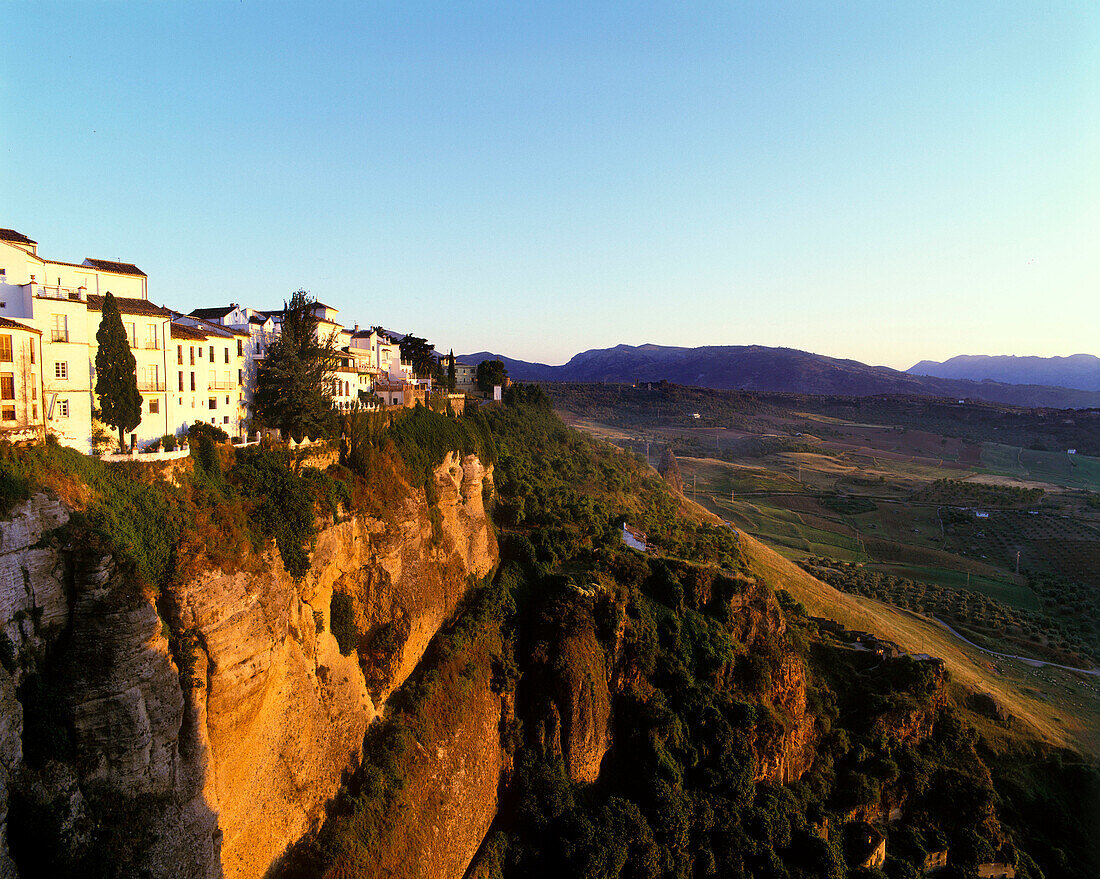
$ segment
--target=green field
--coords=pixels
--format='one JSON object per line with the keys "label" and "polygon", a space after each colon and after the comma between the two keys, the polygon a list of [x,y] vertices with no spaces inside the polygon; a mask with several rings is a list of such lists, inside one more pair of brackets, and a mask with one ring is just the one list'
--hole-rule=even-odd
{"label": "green field", "polygon": [[910,565],[899,566],[893,565],[872,565],[871,567],[899,576],[956,589],[966,589],[983,594],[1005,605],[1024,610],[1037,611],[1041,610],[1041,603],[1033,591],[1025,585],[979,576],[972,575],[968,578],[965,572],[945,568]]}
{"label": "green field", "polygon": [[1023,449],[1019,447],[987,442],[983,444],[981,455],[981,471],[987,473],[1072,488],[1082,488],[1100,492],[1100,459],[1082,455],[1069,455],[1064,452],[1049,452]]}

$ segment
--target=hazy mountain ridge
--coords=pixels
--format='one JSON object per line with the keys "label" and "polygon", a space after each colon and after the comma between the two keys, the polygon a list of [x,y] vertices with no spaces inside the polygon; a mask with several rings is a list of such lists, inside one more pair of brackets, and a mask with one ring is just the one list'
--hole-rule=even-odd
{"label": "hazy mountain ridge", "polygon": [[1100,391],[1100,357],[1089,354],[1077,354],[1064,357],[1048,357],[1005,355],[960,355],[941,362],[923,359],[905,372],[912,375],[978,381],[993,381],[1010,384],[1044,385],[1091,391]]}
{"label": "hazy mountain ridge", "polygon": [[1100,385],[1095,390],[923,376],[879,366],[871,366],[854,360],[834,358],[794,349],[759,346],[711,346],[695,348],[669,347],[649,344],[640,346],[619,345],[608,349],[592,349],[575,355],[568,363],[558,366],[528,362],[486,352],[461,356],[462,360],[475,363],[485,359],[502,359],[512,378],[524,381],[628,382],[668,380],[673,383],[718,389],[868,396],[879,394],[914,394],[977,399],[1018,405],[1063,408],[1087,408],[1100,406]]}

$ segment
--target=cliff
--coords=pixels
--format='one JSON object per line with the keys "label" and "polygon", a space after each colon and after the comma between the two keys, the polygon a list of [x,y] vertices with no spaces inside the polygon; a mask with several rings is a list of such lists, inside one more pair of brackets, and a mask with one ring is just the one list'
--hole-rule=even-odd
{"label": "cliff", "polygon": [[[319,533],[306,576],[296,581],[286,573],[274,546],[239,565],[236,571],[195,570],[154,598],[136,587],[107,551],[69,522],[70,510],[56,498],[40,493],[16,509],[0,529],[0,623],[11,649],[0,679],[0,816],[5,840],[25,875],[39,875],[48,860],[52,875],[81,875],[107,852],[136,871],[165,877],[260,877],[288,846],[319,823],[344,774],[359,762],[365,729],[416,665],[432,637],[457,606],[471,582],[493,571],[497,546],[483,506],[482,487],[493,478],[476,457],[451,454],[433,473],[435,503],[429,505],[425,491],[403,487],[382,514],[328,522]],[[489,759],[475,774],[479,795],[499,767]],[[0,845],[0,876],[17,875],[4,843]],[[37,737],[34,753],[25,753],[31,732]],[[6,803],[9,789],[19,812]]]}
{"label": "cliff", "polygon": [[527,714],[537,748],[541,754],[561,757],[571,780],[592,783],[598,778],[602,761],[611,744],[611,696],[605,652],[596,635],[592,595],[578,591],[549,602],[537,616],[532,644],[525,665],[525,688],[530,704]]}

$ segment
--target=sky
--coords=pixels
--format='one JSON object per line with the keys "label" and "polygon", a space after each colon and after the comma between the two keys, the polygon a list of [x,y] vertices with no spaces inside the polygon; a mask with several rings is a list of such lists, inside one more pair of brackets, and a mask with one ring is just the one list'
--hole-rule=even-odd
{"label": "sky", "polygon": [[346,324],[380,325],[427,337],[443,351],[483,351],[556,364],[583,350],[624,344],[784,346],[899,368],[961,354],[1100,355],[1100,3],[1010,2],[539,3],[43,2],[0,2],[0,223],[36,239],[44,257],[79,263],[86,256],[133,261],[149,275],[150,299],[182,311],[231,302],[272,309],[300,287],[339,311]]}

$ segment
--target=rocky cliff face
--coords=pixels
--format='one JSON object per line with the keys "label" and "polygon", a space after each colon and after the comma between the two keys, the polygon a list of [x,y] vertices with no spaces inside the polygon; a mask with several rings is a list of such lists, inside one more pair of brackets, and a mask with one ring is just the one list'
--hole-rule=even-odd
{"label": "rocky cliff face", "polygon": [[599,775],[601,763],[611,744],[611,698],[608,669],[603,648],[596,635],[592,595],[579,591],[548,603],[539,616],[533,644],[526,665],[530,677],[525,686],[532,702],[528,715],[541,752],[562,757],[570,778],[578,782],[594,782]]}
{"label": "rocky cliff face", "polygon": [[[408,491],[380,518],[354,517],[321,529],[309,571],[300,582],[288,577],[274,549],[233,573],[198,571],[154,601],[133,588],[107,554],[73,534],[56,531],[70,516],[59,501],[37,494],[0,527],[0,623],[11,647],[10,672],[0,671],[0,817],[10,816],[9,789],[20,799],[20,818],[5,823],[17,863],[37,844],[51,844],[58,850],[56,875],[77,874],[110,842],[99,815],[128,820],[124,857],[154,877],[260,877],[293,841],[317,824],[346,771],[358,761],[366,727],[419,660],[430,638],[455,609],[472,578],[485,577],[496,564],[496,544],[482,502],[482,485],[492,477],[475,458],[450,455],[433,475],[438,501],[431,509],[423,491]],[[39,728],[69,737],[69,746],[28,759],[21,708]],[[0,836],[0,877],[17,874]],[[478,792],[494,771],[491,760],[474,773]],[[42,820],[33,828],[22,817],[33,813]],[[342,643],[333,634],[335,607]],[[46,693],[28,709],[32,693]]]}
{"label": "rocky cliff face", "polygon": [[757,770],[754,780],[778,784],[786,784],[796,782],[812,765],[819,736],[814,718],[807,710],[806,673],[801,658],[791,653],[784,653],[777,674],[773,675],[771,691],[766,695],[780,715],[782,725],[772,736],[758,736],[753,744],[757,759]]}

